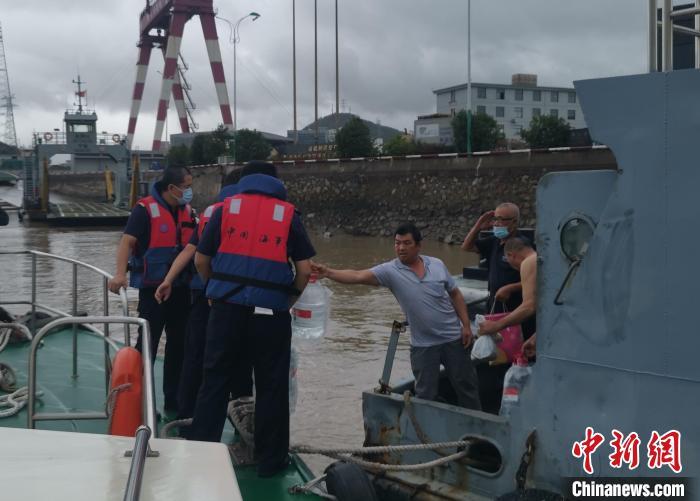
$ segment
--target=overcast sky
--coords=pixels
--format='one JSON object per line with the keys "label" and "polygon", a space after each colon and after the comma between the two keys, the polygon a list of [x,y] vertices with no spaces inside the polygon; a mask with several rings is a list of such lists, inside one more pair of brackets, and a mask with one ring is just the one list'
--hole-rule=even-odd
{"label": "overcast sky", "polygon": [[[0,18],[12,91],[15,96],[15,118],[19,143],[29,146],[32,132],[61,128],[63,111],[74,104],[72,81],[79,72],[87,87],[90,107],[97,109],[99,131],[126,133],[137,56],[138,20],[146,0],[21,0],[0,0]],[[467,0],[339,0],[339,16],[341,109],[389,126],[411,129],[416,115],[435,112],[434,89],[466,82]],[[571,86],[574,80],[645,72],[646,57],[646,1],[636,0],[472,0],[472,81],[509,84],[512,73],[537,73],[540,85]],[[238,127],[262,130],[284,135],[292,126],[292,0],[214,0],[220,16],[234,21],[254,10],[262,15],[257,21],[243,21],[237,51]],[[188,77],[196,105],[195,118],[202,130],[212,129],[221,121],[200,25],[195,17],[186,26],[181,52],[189,66]],[[297,72],[299,129],[314,119],[313,28],[314,0],[297,0]],[[334,0],[318,0],[319,51],[319,116],[330,113],[335,102]],[[162,57],[153,51],[134,145],[149,149],[153,136]],[[231,101],[233,48],[229,40],[229,27],[222,21],[217,23]],[[177,118],[171,101],[168,132],[177,132]]]}

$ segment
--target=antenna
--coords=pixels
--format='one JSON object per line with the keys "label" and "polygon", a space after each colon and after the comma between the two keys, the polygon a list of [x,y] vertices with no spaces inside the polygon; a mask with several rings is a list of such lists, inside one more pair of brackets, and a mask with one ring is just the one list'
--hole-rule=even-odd
{"label": "antenna", "polygon": [[77,85],[78,92],[77,90],[76,94],[79,98],[78,109],[78,113],[81,114],[83,110],[83,107],[82,100],[85,96],[86,99],[86,92],[88,91],[83,91],[81,86],[86,82],[81,81],[80,75],[78,73],[78,80],[73,80],[72,82]]}
{"label": "antenna", "polygon": [[4,42],[1,24],[0,27],[0,108],[5,110],[3,113],[5,117],[4,132],[1,136],[6,144],[18,147],[13,111],[14,105],[13,101],[14,97],[11,92],[10,84],[5,55]]}

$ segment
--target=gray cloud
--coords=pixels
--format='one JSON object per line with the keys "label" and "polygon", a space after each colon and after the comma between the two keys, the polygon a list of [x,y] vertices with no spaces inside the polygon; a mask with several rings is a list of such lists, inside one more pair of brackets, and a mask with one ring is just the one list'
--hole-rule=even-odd
{"label": "gray cloud", "polygon": [[[90,103],[98,110],[100,130],[125,133],[137,57],[138,15],[146,2],[142,0],[115,2],[26,0],[18,2],[3,1],[1,19],[11,82],[18,106],[15,113],[20,141],[29,145],[32,130],[49,130],[60,126],[63,110],[73,104],[73,79],[79,71],[87,86]],[[411,128],[414,116],[435,111],[434,89],[466,81],[466,0],[340,0],[340,97],[355,114],[399,128]],[[578,79],[643,72],[646,58],[646,3],[635,0],[589,0],[585,2],[550,0],[472,0],[472,78],[479,82],[509,82],[512,73],[527,72],[538,73],[541,84],[567,86]],[[292,127],[291,0],[242,0],[214,3],[220,15],[234,21],[254,9],[262,15],[258,21],[241,24],[241,42],[238,47],[238,125],[282,134]],[[196,106],[195,117],[204,131],[221,122],[199,22],[194,18],[186,27],[182,52],[191,69],[187,72]],[[313,0],[297,0],[297,60],[299,127],[313,120]],[[319,115],[329,114],[335,103],[334,1],[320,0],[319,5]],[[153,137],[162,55],[154,51],[137,130],[137,144],[148,148]],[[217,23],[231,99],[232,53],[227,24]],[[177,121],[171,104],[169,127],[174,132]]]}

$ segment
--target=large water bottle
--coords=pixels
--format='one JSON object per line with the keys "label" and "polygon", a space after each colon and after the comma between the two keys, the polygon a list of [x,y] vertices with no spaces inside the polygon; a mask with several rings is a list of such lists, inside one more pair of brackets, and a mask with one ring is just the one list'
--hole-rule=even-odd
{"label": "large water bottle", "polygon": [[289,381],[289,410],[290,414],[295,412],[298,396],[298,352],[293,345],[290,352]]}
{"label": "large water bottle", "polygon": [[509,417],[513,409],[519,405],[519,397],[531,374],[532,370],[524,356],[520,354],[512,365],[505,374],[502,400],[499,414],[505,417]]}
{"label": "large water bottle", "polygon": [[299,298],[292,308],[292,329],[293,337],[300,339],[316,339],[320,338],[325,334],[329,313],[329,301],[330,291],[324,286],[318,283],[316,274],[312,274],[308,284]]}

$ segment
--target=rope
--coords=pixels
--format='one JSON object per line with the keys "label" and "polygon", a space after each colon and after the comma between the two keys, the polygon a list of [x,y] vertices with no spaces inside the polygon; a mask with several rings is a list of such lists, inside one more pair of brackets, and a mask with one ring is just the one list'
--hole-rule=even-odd
{"label": "rope", "polygon": [[[292,452],[304,454],[321,454],[339,460],[354,463],[364,468],[377,471],[417,471],[434,467],[464,458],[469,452],[468,446],[473,442],[470,440],[432,443],[350,448],[318,448],[302,445],[292,446]],[[436,451],[440,449],[455,448],[462,448],[466,448],[457,452],[428,462],[408,465],[379,463],[356,458],[351,455],[373,455],[396,452],[428,450]]]}
{"label": "rope", "polygon": [[[28,395],[28,386],[16,388],[17,379],[14,370],[8,364],[0,363],[0,390],[12,393],[0,396],[0,418],[10,417],[15,415],[19,412],[26,406]],[[0,322],[0,352],[2,352],[9,343],[14,332],[19,332],[27,340],[31,340],[32,336],[26,326],[16,323],[12,323]],[[42,392],[37,392],[37,396],[41,396]]]}
{"label": "rope", "polygon": [[337,498],[321,489],[318,484],[326,480],[327,474],[322,475],[313,479],[306,483],[292,486],[287,490],[291,494],[304,494],[311,493],[323,498],[333,500],[337,500]]}
{"label": "rope", "polygon": [[159,434],[159,438],[180,438],[178,437],[169,437],[168,435],[171,429],[178,427],[186,426],[190,426],[194,420],[191,418],[187,418],[185,419],[173,420],[164,425],[161,429]]}
{"label": "rope", "polygon": [[254,411],[255,413],[254,400],[252,397],[241,397],[241,398],[230,401],[227,410],[227,414],[231,422],[236,429],[242,441],[250,448],[254,448]]}
{"label": "rope", "polygon": [[109,418],[108,423],[108,429],[111,429],[113,413],[117,395],[122,391],[126,390],[132,386],[132,383],[124,383],[111,389],[107,397],[105,404],[105,411]]}
{"label": "rope", "polygon": [[433,450],[465,447],[471,444],[471,440],[464,440],[460,441],[441,442],[422,444],[392,445],[388,446],[379,446],[348,448],[319,448],[303,445],[297,445],[292,447],[292,452],[307,454],[334,455],[343,454],[371,455],[398,452],[425,450]]}
{"label": "rope", "polygon": [[329,456],[336,459],[354,463],[364,468],[382,471],[415,471],[432,468],[449,462],[458,460],[466,456],[470,452],[467,450],[463,450],[448,456],[442,457],[435,460],[423,463],[413,464],[408,465],[379,463],[362,460],[348,455],[339,454]]}
{"label": "rope", "polygon": [[[12,393],[6,395],[0,396],[0,418],[10,417],[18,413],[22,409],[24,408],[27,402],[28,394],[28,387],[25,386],[16,390]],[[37,392],[36,395],[41,396],[43,392]]]}

